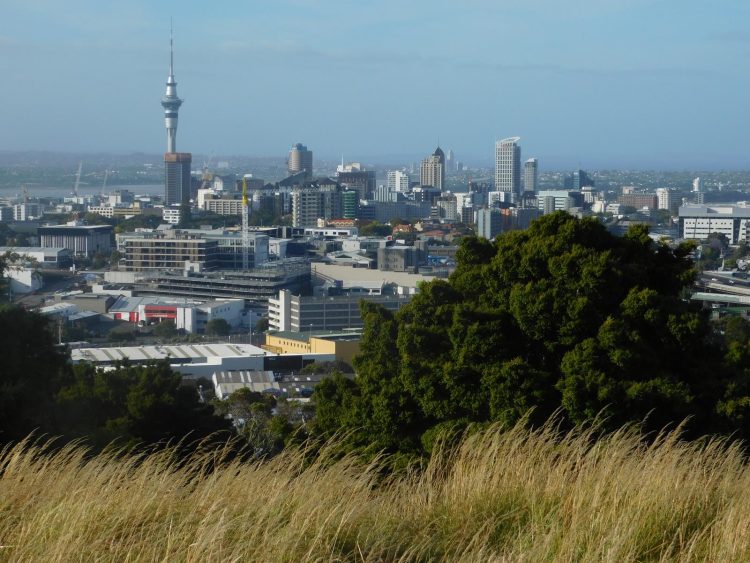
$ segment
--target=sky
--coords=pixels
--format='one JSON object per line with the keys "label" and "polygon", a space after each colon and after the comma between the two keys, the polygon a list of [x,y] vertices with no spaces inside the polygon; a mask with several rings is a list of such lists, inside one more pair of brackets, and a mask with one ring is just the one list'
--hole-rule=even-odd
{"label": "sky", "polygon": [[160,102],[168,72],[170,16],[174,25],[175,73],[182,105],[177,136],[177,150],[204,154],[284,157],[292,143],[303,142],[320,158],[372,161],[418,160],[432,151],[437,143],[467,163],[491,163],[496,139],[519,135],[523,158],[539,157],[541,169],[581,166],[587,168],[750,169],[750,116],[747,110],[750,90],[750,3],[745,0],[578,0],[569,3],[558,0],[291,0],[216,1],[0,0],[0,150],[32,150],[160,153],[166,149],[166,136]]}

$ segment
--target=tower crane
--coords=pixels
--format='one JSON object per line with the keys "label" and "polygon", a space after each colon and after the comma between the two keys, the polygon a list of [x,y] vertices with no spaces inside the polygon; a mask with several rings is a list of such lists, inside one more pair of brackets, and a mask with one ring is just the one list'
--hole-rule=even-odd
{"label": "tower crane", "polygon": [[75,182],[73,188],[73,195],[78,198],[78,191],[82,169],[82,161],[79,161],[79,164],[75,179]]}
{"label": "tower crane", "polygon": [[247,270],[249,263],[249,211],[247,185],[247,178],[243,177],[242,202],[242,242],[243,248],[242,250],[243,270]]}

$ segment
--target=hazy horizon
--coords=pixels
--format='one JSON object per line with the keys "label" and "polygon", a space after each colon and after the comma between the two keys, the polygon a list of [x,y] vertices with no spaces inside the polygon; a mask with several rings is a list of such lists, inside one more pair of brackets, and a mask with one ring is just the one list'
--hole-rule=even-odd
{"label": "hazy horizon", "polygon": [[308,145],[319,159],[380,162],[420,160],[438,143],[464,162],[492,164],[495,139],[520,135],[523,158],[538,157],[542,169],[722,169],[750,169],[750,119],[744,110],[750,83],[746,62],[750,49],[750,35],[741,24],[750,17],[750,4],[730,0],[713,9],[696,0],[582,0],[573,7],[550,0],[529,0],[524,3],[471,0],[464,2],[363,2],[292,0],[223,3],[219,9],[193,1],[150,3],[141,0],[113,5],[77,0],[60,4],[47,0],[7,1],[0,36],[0,65],[7,83],[0,115],[6,135],[0,138],[0,150],[161,154],[167,141],[160,102],[168,72],[170,15],[174,20],[175,70],[179,96],[186,101],[180,111],[177,151],[283,158],[294,141]]}

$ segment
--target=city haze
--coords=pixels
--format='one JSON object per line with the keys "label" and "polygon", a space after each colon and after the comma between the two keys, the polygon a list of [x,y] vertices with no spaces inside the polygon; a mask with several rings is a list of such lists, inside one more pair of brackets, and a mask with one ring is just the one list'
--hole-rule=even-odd
{"label": "city haze", "polygon": [[748,167],[750,118],[745,110],[750,81],[746,63],[750,50],[750,36],[741,24],[750,18],[750,5],[734,0],[723,2],[720,10],[697,1],[587,0],[572,5],[546,0],[519,2],[360,2],[328,1],[226,2],[217,7],[194,2],[108,4],[74,0],[63,4],[40,0],[6,3],[0,35],[0,63],[7,86],[0,109],[0,150],[162,152],[166,144],[161,100],[168,71],[170,16],[174,21],[175,75],[184,104],[180,111],[179,150],[203,153],[284,156],[293,142],[302,141],[321,158],[388,162],[416,160],[440,144],[466,163],[491,163],[495,139],[519,134],[525,156],[539,156],[542,168],[589,168],[742,169]]}

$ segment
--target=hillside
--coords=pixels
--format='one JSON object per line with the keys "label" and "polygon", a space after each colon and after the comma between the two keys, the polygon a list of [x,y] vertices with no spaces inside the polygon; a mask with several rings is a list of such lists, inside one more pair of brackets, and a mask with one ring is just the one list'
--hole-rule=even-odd
{"label": "hillside", "polygon": [[20,444],[0,454],[0,559],[12,561],[52,560],[317,561],[463,561],[496,560],[529,561],[629,561],[640,560],[731,561],[750,560],[750,471],[744,464],[739,447],[722,441],[681,442],[675,433],[663,435],[649,447],[638,440],[635,432],[624,429],[595,442],[582,430],[557,438],[550,426],[534,433],[518,426],[505,433],[492,428],[473,435],[452,452],[437,447],[425,469],[384,479],[378,462],[363,466],[354,456],[336,461],[324,453],[307,465],[300,450],[288,450],[268,462],[249,464],[222,460],[222,450],[195,454],[186,465],[178,466],[169,450],[144,456],[103,454],[87,459],[83,449],[72,445],[53,455],[42,455],[40,445]]}

